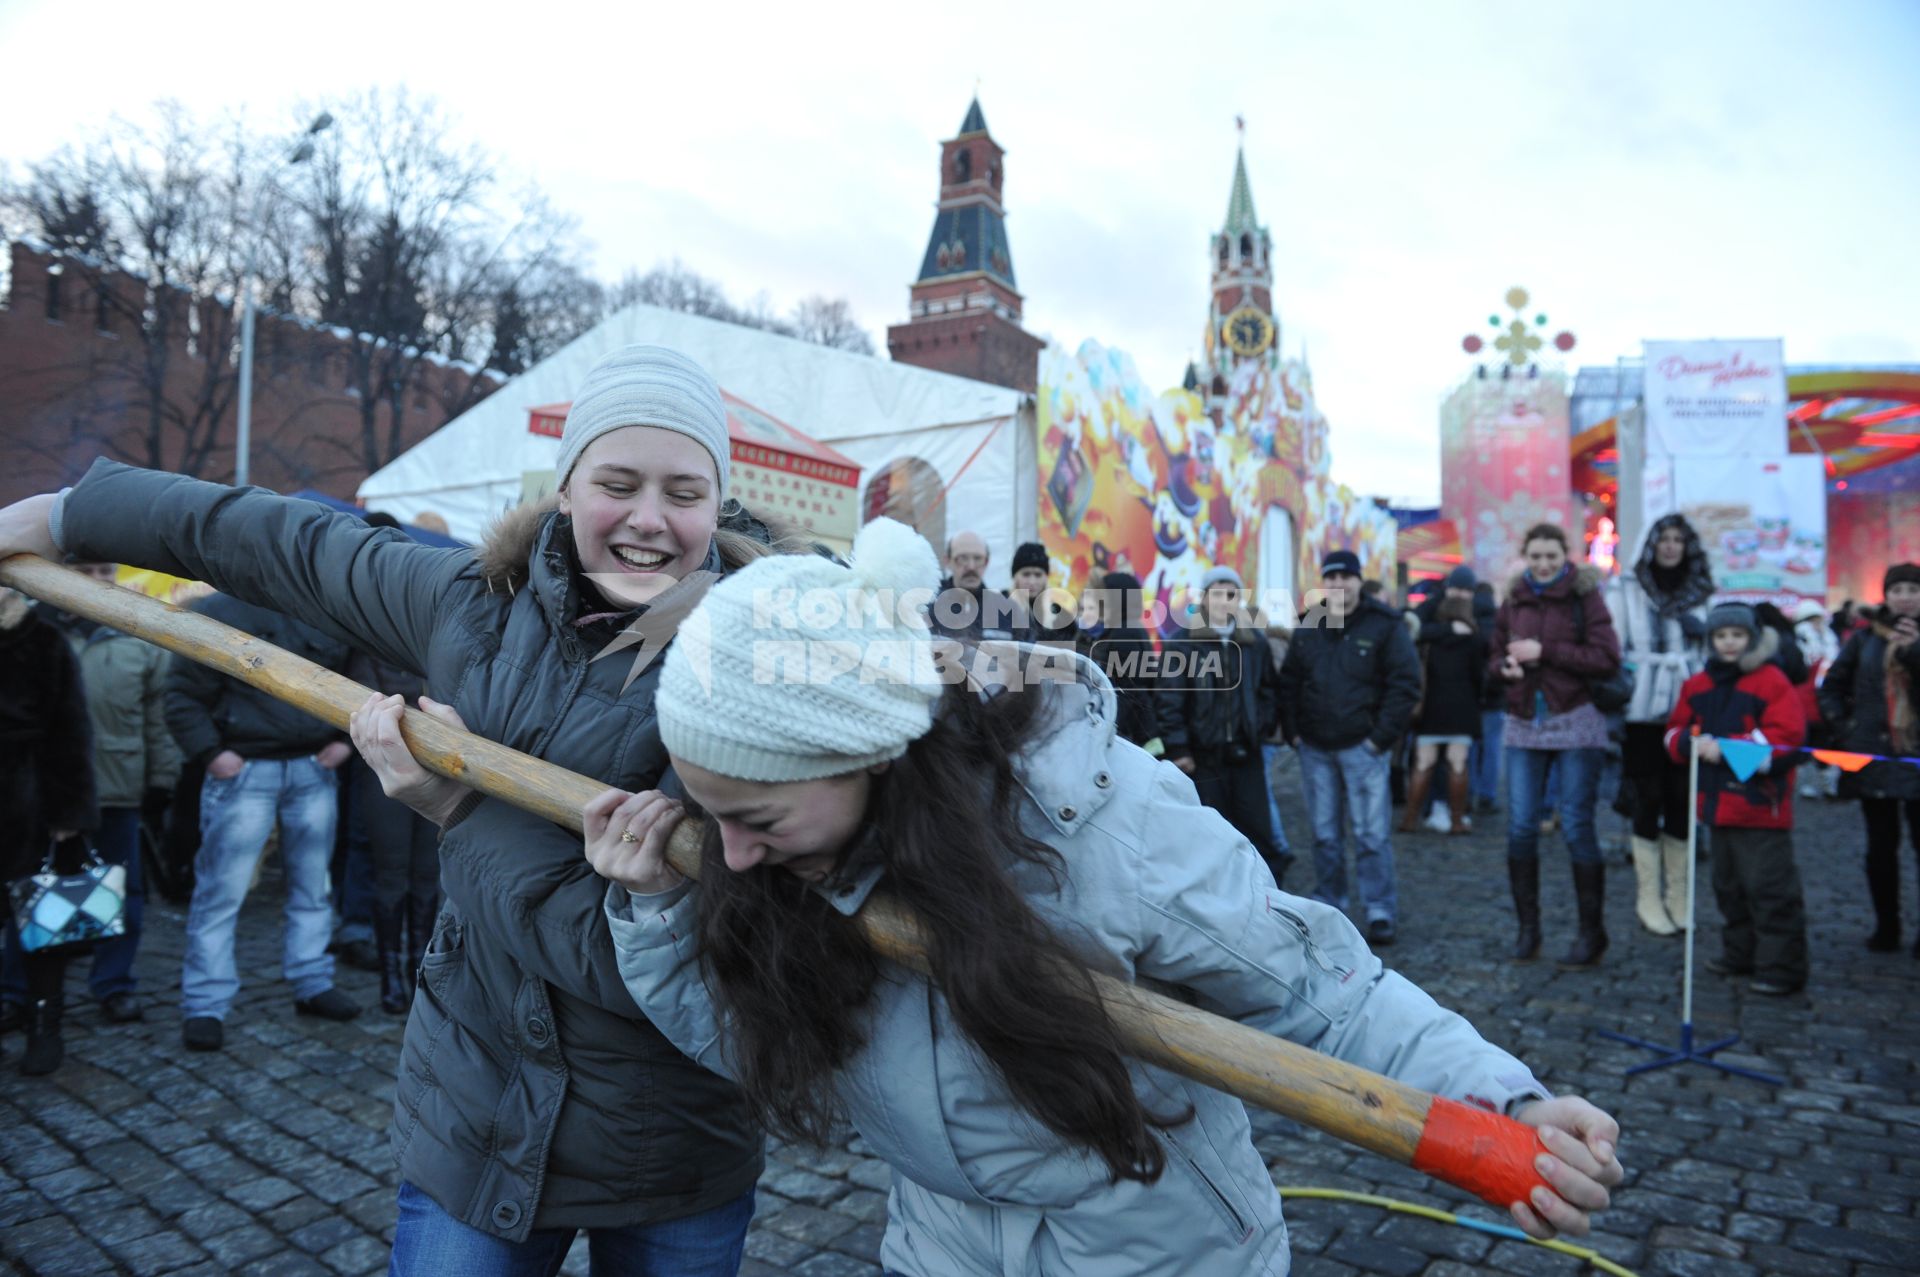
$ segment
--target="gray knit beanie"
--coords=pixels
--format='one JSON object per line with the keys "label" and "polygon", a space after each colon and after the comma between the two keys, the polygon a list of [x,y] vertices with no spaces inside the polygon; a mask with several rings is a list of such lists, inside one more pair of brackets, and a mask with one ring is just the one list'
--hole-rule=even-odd
{"label": "gray knit beanie", "polygon": [[1710,638],[1714,631],[1721,628],[1740,628],[1747,631],[1750,641],[1757,641],[1759,628],[1758,621],[1754,610],[1750,605],[1735,601],[1716,603],[1710,610],[1707,617],[1707,634]]}
{"label": "gray knit beanie", "polygon": [[713,458],[718,480],[718,498],[724,502],[728,483],[730,445],[726,411],[717,384],[704,368],[679,352],[659,346],[633,345],[612,351],[593,364],[573,401],[565,421],[555,473],[560,486],[564,486],[581,454],[597,437],[626,426],[650,426],[678,432],[700,444]]}
{"label": "gray knit beanie", "polygon": [[778,783],[837,776],[899,757],[933,726],[933,708],[944,690],[924,612],[940,580],[939,562],[925,539],[903,524],[879,517],[862,528],[853,543],[849,567],[817,555],[777,555],[760,558],[715,585],[683,623],[665,659],[654,703],[662,739],[674,758],[738,780]]}
{"label": "gray knit beanie", "polygon": [[1243,581],[1237,571],[1230,566],[1220,565],[1209,569],[1202,578],[1202,592],[1216,585],[1230,585],[1238,590],[1243,588]]}

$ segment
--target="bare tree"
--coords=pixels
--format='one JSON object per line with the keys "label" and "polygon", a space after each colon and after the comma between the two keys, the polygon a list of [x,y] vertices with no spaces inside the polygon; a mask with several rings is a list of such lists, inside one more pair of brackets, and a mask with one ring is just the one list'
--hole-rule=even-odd
{"label": "bare tree", "polygon": [[494,290],[490,343],[484,366],[511,375],[518,374],[586,332],[597,322],[604,309],[603,289],[569,262],[528,261],[502,279]]}
{"label": "bare tree", "polygon": [[631,271],[607,292],[608,309],[617,310],[633,304],[644,304],[733,323],[741,322],[738,311],[727,298],[718,283],[693,271],[677,257],[665,265],[658,265],[643,275]]}
{"label": "bare tree", "polygon": [[[515,375],[564,346],[614,309],[639,301],[868,354],[873,347],[845,301],[815,295],[785,314],[762,292],[743,305],[677,259],[604,288],[583,270],[576,224],[534,191],[502,192],[494,156],[459,137],[447,114],[431,101],[378,91],[326,104],[336,126],[315,138],[309,163],[288,167],[285,136],[256,134],[233,117],[206,125],[164,102],[146,124],[117,121],[97,139],[31,167],[25,182],[0,181],[0,230],[29,235],[53,248],[59,301],[71,312],[91,308],[96,326],[120,341],[83,343],[55,389],[39,368],[34,391],[0,387],[15,411],[33,415],[33,446],[70,470],[74,459],[103,453],[147,466],[222,479],[231,473],[229,434],[238,383],[238,322],[250,259],[264,314],[261,356],[281,366],[301,323],[315,325],[309,375],[326,368],[335,382],[253,437],[253,446],[295,475],[320,477],[375,470],[497,386],[481,369]],[[360,426],[352,439],[310,426],[351,400]]]}
{"label": "bare tree", "polygon": [[853,317],[850,304],[846,298],[829,299],[819,294],[800,301],[795,309],[792,323],[796,336],[821,345],[860,354],[872,355],[875,349],[869,336]]}
{"label": "bare tree", "polygon": [[30,168],[28,182],[3,194],[10,221],[65,257],[55,265],[67,303],[124,342],[117,354],[89,353],[61,402],[69,406],[72,427],[100,452],[151,467],[198,475],[217,471],[219,426],[237,386],[232,350],[236,327],[230,302],[239,286],[239,208],[250,190],[253,155],[238,127],[205,130],[174,103],[162,103],[150,128],[117,119],[102,138],[78,153],[69,148]]}
{"label": "bare tree", "polygon": [[[574,223],[531,192],[509,201],[498,195],[495,160],[485,149],[456,140],[449,118],[435,102],[370,92],[328,108],[339,122],[301,178],[297,199],[312,247],[304,259],[305,274],[283,287],[288,296],[309,298],[320,319],[363,335],[349,359],[346,390],[357,397],[360,416],[359,462],[370,471],[386,464],[424,433],[409,424],[435,428],[485,395],[492,383],[472,378],[426,378],[425,369],[434,362],[457,361],[475,372],[499,359],[505,373],[517,372],[584,331],[600,312],[600,291],[578,268]],[[429,384],[437,397],[422,420],[413,403]]]}
{"label": "bare tree", "polygon": [[816,295],[804,300],[788,318],[775,313],[769,296],[761,291],[744,307],[732,303],[718,283],[698,273],[676,258],[643,274],[630,272],[606,292],[608,311],[639,303],[697,315],[864,354],[873,354],[872,342],[854,319],[849,301]]}

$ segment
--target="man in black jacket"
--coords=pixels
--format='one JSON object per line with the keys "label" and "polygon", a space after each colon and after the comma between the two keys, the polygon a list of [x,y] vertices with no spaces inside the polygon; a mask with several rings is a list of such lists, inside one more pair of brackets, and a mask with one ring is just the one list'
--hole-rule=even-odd
{"label": "man in black jacket", "polygon": [[1342,808],[1350,814],[1356,845],[1355,870],[1370,943],[1392,944],[1398,920],[1390,835],[1389,769],[1394,747],[1407,730],[1420,693],[1419,664],[1410,632],[1394,609],[1361,595],[1360,561],[1352,551],[1340,550],[1327,554],[1322,563],[1323,605],[1311,607],[1295,630],[1280,677],[1280,705],[1283,730],[1298,752],[1314,838],[1315,898],[1344,910],[1348,905]]}
{"label": "man in black jacket", "polygon": [[[255,688],[183,657],[176,657],[168,680],[166,720],[188,767],[205,770],[201,807],[202,842],[189,914],[182,978],[183,1042],[192,1050],[218,1050],[223,1042],[223,1022],[240,985],[234,953],[235,922],[268,837],[277,823],[288,892],[282,974],[293,987],[297,1013],[347,1020],[360,1010],[333,986],[334,961],[328,950],[332,921],[329,869],[337,816],[337,770],[351,755],[351,746],[330,726]],[[345,671],[348,646],[288,616],[215,594],[196,604],[193,609],[336,672]]]}
{"label": "man in black jacket", "polygon": [[1253,625],[1241,602],[1242,584],[1238,574],[1228,567],[1214,567],[1203,577],[1201,624],[1165,645],[1157,706],[1165,756],[1192,778],[1201,802],[1219,811],[1251,842],[1280,885],[1292,858],[1280,848],[1271,822],[1270,797],[1261,745],[1278,720],[1277,681],[1264,632]]}

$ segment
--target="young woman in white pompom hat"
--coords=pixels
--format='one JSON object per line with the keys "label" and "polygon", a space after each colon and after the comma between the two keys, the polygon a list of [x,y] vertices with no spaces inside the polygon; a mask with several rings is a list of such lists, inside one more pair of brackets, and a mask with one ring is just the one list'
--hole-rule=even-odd
{"label": "young woman in white pompom hat", "polygon": [[[684,805],[657,792],[608,791],[585,808],[587,859],[611,884],[605,904],[622,974],[635,1001],[691,1057],[740,1083],[772,1131],[821,1142],[845,1119],[894,1170],[882,1264],[898,1275],[1284,1273],[1289,1262],[1280,1202],[1238,1100],[1125,1057],[1118,1034],[1083,982],[1059,974],[1054,959],[1193,986],[1211,1009],[1420,1086],[1503,1108],[1545,1129],[1558,1197],[1514,1214],[1533,1233],[1581,1232],[1620,1175],[1615,1121],[1581,1099],[1550,1099],[1526,1068],[1381,964],[1339,912],[1280,892],[1248,842],[1198,800],[1188,778],[1115,735],[1113,689],[1089,661],[1055,652],[1068,677],[1015,689],[943,681],[928,634],[909,604],[939,580],[932,550],[904,526],[876,519],[855,540],[851,567],[804,556],[761,559],[713,588],[681,631],[657,692],[663,737],[690,799],[708,818],[702,881],[681,881],[661,853]],[[881,881],[926,922],[932,981],[874,958],[850,918]]]}

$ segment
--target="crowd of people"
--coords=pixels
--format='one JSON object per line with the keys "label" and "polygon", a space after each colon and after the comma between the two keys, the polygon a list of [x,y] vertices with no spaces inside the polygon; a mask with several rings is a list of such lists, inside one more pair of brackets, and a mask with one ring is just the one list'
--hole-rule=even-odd
{"label": "crowd of people", "polygon": [[[986,539],[963,531],[937,550],[890,519],[869,522],[844,558],[780,534],[730,498],[726,413],[711,377],[675,351],[631,346],[594,365],[564,424],[554,499],[509,513],[478,551],[438,548],[314,504],[101,462],[71,489],[0,509],[0,552],[147,567],[214,586],[202,609],[372,687],[345,736],[242,683],[0,593],[8,878],[97,849],[131,873],[126,935],[94,950],[91,991],[108,1020],[141,1015],[132,987],[143,806],[196,780],[199,841],[180,990],[184,1044],[219,1051],[238,990],[234,921],[274,828],[287,882],[283,972],[296,1012],[341,1020],[361,1012],[334,984],[342,803],[372,862],[362,888],[385,1010],[407,1016],[393,1103],[400,1182],[392,1272],[552,1273],[583,1230],[596,1273],[736,1272],[762,1166],[762,1132],[817,1142],[850,1125],[894,1169],[882,1259],[889,1273],[1283,1271],[1281,1207],[1239,1102],[1129,1057],[1085,970],[1181,986],[1213,1012],[1540,1128],[1542,1185],[1510,1213],[1533,1236],[1583,1232],[1621,1175],[1614,1118],[1562,1095],[1380,961],[1399,933],[1391,806],[1404,787],[1403,835],[1435,818],[1453,835],[1504,810],[1518,962],[1541,951],[1540,842],[1551,827],[1567,848],[1579,919],[1561,965],[1589,969],[1608,949],[1596,807],[1617,754],[1642,926],[1659,935],[1688,926],[1686,768],[1696,747],[1723,935],[1716,968],[1766,995],[1802,989],[1810,966],[1791,839],[1795,755],[1742,774],[1735,742],[1793,749],[1821,728],[1836,746],[1886,757],[1918,754],[1920,566],[1889,569],[1884,600],[1841,636],[1799,636],[1808,619],[1718,601],[1697,535],[1677,515],[1656,523],[1633,569],[1609,584],[1553,524],[1529,529],[1504,592],[1458,568],[1403,611],[1335,549],[1298,615],[1265,616],[1232,568],[1213,568],[1174,633],[1163,630],[1137,576],[1115,570],[1077,601],[1059,596],[1044,546],[1020,545],[1001,592]],[[585,838],[421,768],[399,735],[406,705],[612,786],[583,810]],[[1865,810],[1876,951],[1899,945],[1899,818],[1920,833],[1920,767],[1878,761],[1839,780]],[[65,957],[21,950],[9,921],[6,1015],[29,1030],[23,1073],[58,1068]],[[886,965],[860,942],[850,919],[880,886],[914,909],[926,930],[926,974]],[[1302,894],[1271,777],[1291,750],[1312,828],[1311,885]],[[688,813],[705,818],[701,878],[684,880],[663,857],[667,836]],[[769,677],[774,650],[801,653],[804,677]],[[1052,678],[1015,677],[1026,654],[1046,654]],[[798,590],[832,607],[765,607]]]}
{"label": "crowd of people", "polygon": [[[1808,978],[1803,912],[1790,844],[1794,796],[1859,799],[1865,819],[1867,880],[1877,922],[1867,947],[1885,952],[1901,947],[1899,853],[1901,816],[1920,851],[1920,767],[1895,760],[1920,754],[1916,725],[1920,566],[1889,567],[1879,607],[1802,605],[1791,618],[1771,603],[1721,605],[1701,539],[1681,514],[1657,519],[1631,567],[1611,579],[1574,560],[1567,532],[1549,523],[1530,528],[1518,550],[1525,564],[1500,594],[1466,567],[1413,586],[1400,612],[1349,550],[1327,554],[1312,604],[1285,624],[1261,612],[1232,568],[1209,570],[1190,621],[1160,643],[1165,652],[1219,652],[1215,662],[1175,661],[1159,688],[1143,687],[1127,654],[1152,641],[1137,625],[1143,602],[1137,577],[1109,573],[1080,598],[1078,633],[1063,634],[1058,603],[1043,621],[1042,582],[1018,583],[997,601],[983,584],[988,558],[983,538],[964,533],[948,546],[949,577],[1002,621],[984,632],[1001,638],[1070,641],[1109,671],[1130,713],[1131,739],[1189,773],[1201,802],[1221,812],[1284,885],[1293,860],[1276,803],[1276,751],[1293,748],[1313,837],[1311,897],[1346,912],[1357,899],[1365,936],[1376,948],[1393,944],[1397,931],[1391,834],[1470,833],[1474,817],[1506,812],[1509,884],[1517,923],[1513,960],[1539,955],[1539,840],[1557,829],[1567,849],[1579,924],[1561,967],[1592,968],[1609,947],[1604,914],[1605,853],[1595,819],[1603,800],[1628,819],[1637,922],[1653,935],[1672,936],[1691,926],[1687,749],[1674,733],[1705,736],[1699,814],[1724,930],[1724,952],[1709,965],[1770,996],[1800,992]],[[1788,749],[1825,747],[1877,757],[1854,773],[1786,751],[1761,777],[1732,778],[1712,741],[1728,734]],[[1780,690],[1764,665],[1792,695],[1744,717],[1701,698],[1730,679],[1755,694]],[[1755,910],[1792,958],[1754,959]],[[1112,648],[1105,616],[1123,607],[1136,622]],[[1352,830],[1355,892],[1349,893],[1344,843]],[[1035,543],[1019,550],[1036,567],[1046,552]],[[977,639],[979,627],[953,626],[947,633]],[[1714,634],[1745,645],[1721,654]]]}

